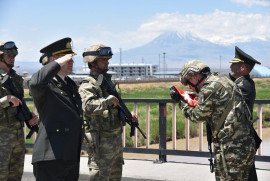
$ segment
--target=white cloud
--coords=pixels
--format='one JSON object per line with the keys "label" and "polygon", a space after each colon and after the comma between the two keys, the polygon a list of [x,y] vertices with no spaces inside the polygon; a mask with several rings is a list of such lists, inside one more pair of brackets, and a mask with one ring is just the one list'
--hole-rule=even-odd
{"label": "white cloud", "polygon": [[212,13],[200,15],[192,14],[179,14],[178,12],[169,14],[170,13],[157,14],[147,22],[141,25],[136,32],[133,32],[134,36],[131,40],[140,39],[150,39],[154,37],[161,32],[168,31],[177,31],[181,33],[189,32],[203,39],[210,41],[214,43],[223,44],[228,44],[238,42],[244,42],[249,41],[252,39],[260,39],[265,40],[270,38],[270,15],[254,14],[249,14],[229,12],[225,12],[218,10],[216,10]]}
{"label": "white cloud", "polygon": [[253,6],[254,5],[258,5],[263,6],[265,7],[270,6],[270,4],[269,0],[268,1],[264,0],[231,0],[232,2],[239,3],[243,4],[249,7]]}

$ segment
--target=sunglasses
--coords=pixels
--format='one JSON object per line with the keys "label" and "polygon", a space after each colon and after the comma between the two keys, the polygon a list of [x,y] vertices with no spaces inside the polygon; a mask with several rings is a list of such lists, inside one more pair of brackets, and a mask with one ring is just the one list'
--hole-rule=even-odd
{"label": "sunglasses", "polygon": [[3,45],[0,46],[0,49],[3,50],[17,49],[18,49],[15,44],[14,42],[10,41],[8,42],[7,42]]}
{"label": "sunglasses", "polygon": [[111,56],[113,55],[112,50],[110,47],[103,47],[99,49],[100,50],[94,51],[84,52],[82,55],[83,57],[91,55],[96,56]]}

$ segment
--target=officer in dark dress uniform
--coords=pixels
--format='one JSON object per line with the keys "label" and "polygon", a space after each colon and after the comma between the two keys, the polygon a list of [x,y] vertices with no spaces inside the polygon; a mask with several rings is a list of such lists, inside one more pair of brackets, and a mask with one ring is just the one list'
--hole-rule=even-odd
{"label": "officer in dark dress uniform", "polygon": [[83,135],[83,124],[81,103],[81,99],[75,83],[67,75],[72,72],[73,62],[72,55],[76,55],[71,48],[71,38],[65,38],[52,43],[39,51],[44,54],[40,57],[40,61],[44,66],[36,73],[32,77],[29,83],[31,93],[38,111],[40,120],[41,122],[38,136],[34,145],[32,161],[34,168],[34,174],[37,181],[53,181],[57,180],[74,181],[79,179],[79,171],[80,153]]}
{"label": "officer in dark dress uniform", "polygon": [[[256,63],[257,64],[262,64],[236,46],[235,49],[235,56],[233,60],[229,62],[232,63],[230,67],[231,71],[229,75],[232,81],[234,81],[241,90],[245,101],[247,104],[251,113],[251,120],[252,118],[253,108],[256,95],[255,84],[253,80],[251,78],[249,74],[252,70]],[[249,181],[255,181],[257,180],[257,176],[255,167],[254,163],[250,170],[249,179]],[[254,128],[252,128],[254,137],[256,144],[256,145],[257,150],[259,146],[261,141],[256,132]]]}

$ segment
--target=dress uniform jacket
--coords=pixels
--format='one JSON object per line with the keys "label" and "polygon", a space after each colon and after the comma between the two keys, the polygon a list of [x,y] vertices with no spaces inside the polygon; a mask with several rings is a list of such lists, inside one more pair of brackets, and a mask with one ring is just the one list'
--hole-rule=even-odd
{"label": "dress uniform jacket", "polygon": [[256,95],[255,85],[254,81],[250,78],[250,75],[248,75],[242,76],[237,79],[236,79],[230,75],[231,80],[235,82],[240,89],[241,89],[243,97],[249,108],[252,114],[253,110],[253,108]]}
{"label": "dress uniform jacket", "polygon": [[82,124],[83,124],[81,103],[81,99],[78,93],[76,84],[69,78],[67,82],[71,85],[67,85],[57,74],[61,68],[59,64],[55,62],[51,62],[43,67],[42,69],[33,75],[29,83],[30,89],[32,95],[39,114],[39,118],[41,122],[38,136],[34,146],[32,162],[33,163],[40,161],[61,159],[67,161],[79,161],[83,134]]}

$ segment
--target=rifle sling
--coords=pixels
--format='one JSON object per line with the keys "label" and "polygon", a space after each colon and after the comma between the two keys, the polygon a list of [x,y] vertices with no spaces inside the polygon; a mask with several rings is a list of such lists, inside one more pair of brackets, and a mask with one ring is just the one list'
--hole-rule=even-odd
{"label": "rifle sling", "polygon": [[228,102],[226,106],[226,108],[223,113],[219,120],[217,125],[214,130],[213,135],[213,136],[215,139],[221,127],[224,123],[224,122],[228,115],[231,110],[231,106],[229,105],[232,105],[234,98],[235,91],[236,87],[234,85],[233,89],[232,96]]}

